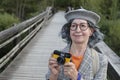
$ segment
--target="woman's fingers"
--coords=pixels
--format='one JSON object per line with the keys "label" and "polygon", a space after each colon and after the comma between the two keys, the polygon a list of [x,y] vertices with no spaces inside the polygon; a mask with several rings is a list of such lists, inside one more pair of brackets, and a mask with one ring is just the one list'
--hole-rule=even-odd
{"label": "woman's fingers", "polygon": [[56,59],[52,58],[50,58],[49,61],[49,65],[56,64],[57,64],[57,63]]}
{"label": "woman's fingers", "polygon": [[59,73],[60,67],[57,63],[57,60],[56,59],[51,57],[49,60],[49,62],[48,66],[52,73],[55,75]]}
{"label": "woman's fingers", "polygon": [[70,68],[64,68],[64,74],[69,77],[72,75],[73,75],[74,71]]}
{"label": "woman's fingers", "polygon": [[50,68],[54,68],[60,65],[57,64],[57,63],[56,59],[52,58],[50,58],[49,61],[49,66]]}
{"label": "woman's fingers", "polygon": [[64,74],[72,79],[76,76],[77,76],[78,71],[76,70],[75,65],[71,62],[67,63],[64,65]]}

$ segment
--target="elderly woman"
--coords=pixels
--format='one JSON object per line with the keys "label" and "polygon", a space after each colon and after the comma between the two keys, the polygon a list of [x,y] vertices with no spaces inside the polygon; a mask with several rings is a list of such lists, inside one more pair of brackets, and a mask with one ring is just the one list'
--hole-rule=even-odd
{"label": "elderly woman", "polygon": [[49,65],[49,70],[47,74],[46,75],[46,79],[49,80],[105,80],[107,75],[107,66],[108,64],[107,59],[105,55],[98,52],[93,49],[95,44],[102,40],[103,40],[103,34],[100,32],[98,27],[97,24],[100,20],[100,16],[94,12],[88,10],[82,9],[76,9],[78,10],[73,10],[65,14],[65,17],[68,22],[64,25],[61,31],[61,34],[62,38],[66,40],[67,44],[67,46],[61,51],[64,52],[66,53],[64,54],[71,54],[71,62],[68,62],[63,65],[59,65],[57,61],[58,60],[52,57],[52,56],[50,57],[48,67]]}

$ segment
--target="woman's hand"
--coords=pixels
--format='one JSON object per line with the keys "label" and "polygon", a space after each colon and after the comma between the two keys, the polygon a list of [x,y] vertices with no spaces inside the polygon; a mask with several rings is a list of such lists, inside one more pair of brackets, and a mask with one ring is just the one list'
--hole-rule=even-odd
{"label": "woman's hand", "polygon": [[48,66],[51,72],[50,77],[51,79],[49,80],[54,80],[52,79],[56,80],[54,79],[58,80],[57,79],[60,69],[60,67],[57,62],[57,59],[51,57],[49,60],[49,62]]}
{"label": "woman's hand", "polygon": [[67,63],[65,63],[64,68],[64,74],[70,78],[72,80],[77,80],[78,75],[78,71],[76,69],[75,65],[71,62]]}

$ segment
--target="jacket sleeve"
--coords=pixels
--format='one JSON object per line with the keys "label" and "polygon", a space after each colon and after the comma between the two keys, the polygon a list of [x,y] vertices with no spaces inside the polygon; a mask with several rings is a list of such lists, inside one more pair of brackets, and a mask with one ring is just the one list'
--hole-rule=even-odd
{"label": "jacket sleeve", "polygon": [[49,80],[50,74],[50,70],[48,70],[48,71],[45,77],[46,77],[46,80]]}
{"label": "jacket sleeve", "polygon": [[98,71],[95,76],[93,80],[106,80],[107,78],[107,71],[108,61],[106,56],[102,54],[101,53],[99,60],[100,58],[99,62],[100,60],[99,64],[100,62],[100,66]]}

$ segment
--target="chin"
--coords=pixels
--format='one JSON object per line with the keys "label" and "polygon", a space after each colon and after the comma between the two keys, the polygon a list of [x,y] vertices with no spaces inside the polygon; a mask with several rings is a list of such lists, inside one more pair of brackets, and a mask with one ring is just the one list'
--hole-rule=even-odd
{"label": "chin", "polygon": [[74,41],[74,43],[78,44],[82,44],[84,42],[82,41]]}
{"label": "chin", "polygon": [[84,39],[80,38],[76,38],[72,39],[72,42],[79,44],[84,43],[86,41]]}

